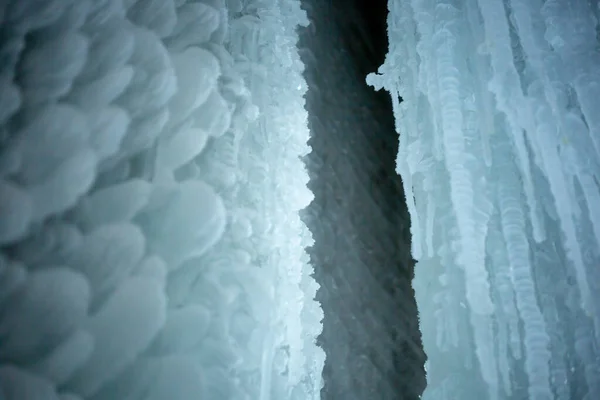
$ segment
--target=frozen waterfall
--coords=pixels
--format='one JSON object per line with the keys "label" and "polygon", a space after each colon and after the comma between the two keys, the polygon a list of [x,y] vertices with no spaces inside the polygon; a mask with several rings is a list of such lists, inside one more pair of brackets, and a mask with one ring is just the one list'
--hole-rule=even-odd
{"label": "frozen waterfall", "polygon": [[370,74],[366,81],[377,89],[384,88],[391,93],[400,141],[397,169],[403,180],[411,221],[414,258],[418,260],[414,282],[427,361],[428,385],[424,399],[503,399],[526,398],[534,400],[600,399],[600,110],[600,48],[597,36],[600,13],[598,2],[581,0],[401,0],[389,2],[388,30],[390,50],[378,74]]}
{"label": "frozen waterfall", "polygon": [[322,310],[314,298],[317,289],[305,250],[313,239],[297,213],[312,200],[306,169],[299,157],[309,153],[307,119],[303,97],[306,87],[296,46],[296,26],[309,23],[297,0],[7,0],[0,5],[0,383],[1,400],[63,400],[318,399],[325,354],[314,342],[321,330]]}

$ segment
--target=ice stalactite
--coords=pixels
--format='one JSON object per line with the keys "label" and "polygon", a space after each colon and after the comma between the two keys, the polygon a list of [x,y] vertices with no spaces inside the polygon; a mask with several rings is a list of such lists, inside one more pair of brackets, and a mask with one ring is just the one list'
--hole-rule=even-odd
{"label": "ice stalactite", "polygon": [[[597,223],[600,165],[598,161],[598,135],[592,101],[597,86],[597,11],[586,2],[569,1],[473,0],[462,2],[435,0],[390,1],[388,24],[390,50],[378,74],[370,74],[366,80],[377,89],[384,88],[391,93],[400,141],[397,168],[405,183],[413,238],[413,256],[419,261],[414,282],[421,314],[421,327],[429,360],[427,398],[483,398],[478,390],[465,394],[463,384],[448,385],[448,379],[457,382],[466,377],[487,390],[487,399],[522,397],[533,399],[598,398],[598,354],[600,330],[596,280],[600,258]],[[427,340],[431,336],[445,337],[457,327],[469,330],[473,341]],[[469,317],[447,305],[454,299],[467,299]],[[473,371],[465,354],[476,355],[479,363]],[[452,278],[462,281],[463,285],[447,285]]]}

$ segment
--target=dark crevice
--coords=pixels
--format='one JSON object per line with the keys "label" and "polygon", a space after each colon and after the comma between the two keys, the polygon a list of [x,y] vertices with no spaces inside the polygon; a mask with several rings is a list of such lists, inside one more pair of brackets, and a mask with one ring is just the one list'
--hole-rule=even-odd
{"label": "dark crevice", "polygon": [[336,1],[304,0],[303,4],[313,25],[300,30],[300,49],[309,89],[306,98],[313,152],[306,158],[311,179],[309,186],[316,198],[304,213],[304,219],[314,235],[315,243],[309,251],[315,270],[315,278],[321,286],[317,296],[325,311],[324,330],[318,341],[327,354],[322,399],[362,399],[369,400],[418,399],[425,387],[424,355],[418,324],[417,308],[411,283],[414,273],[414,264],[410,252],[409,216],[406,207],[400,178],[395,172],[395,162],[398,146],[389,94],[383,91],[376,92],[364,82],[366,75],[377,70],[383,62],[388,49],[386,24],[387,0],[356,1],[342,0]]}

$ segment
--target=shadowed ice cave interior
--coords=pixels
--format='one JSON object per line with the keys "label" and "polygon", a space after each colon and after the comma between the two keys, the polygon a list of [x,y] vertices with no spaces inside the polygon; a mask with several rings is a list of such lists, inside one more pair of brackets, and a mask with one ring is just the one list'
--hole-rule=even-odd
{"label": "shadowed ice cave interior", "polygon": [[600,8],[597,0],[7,0],[0,2],[0,400],[410,400],[599,400],[600,394],[600,117],[596,103],[600,95]]}

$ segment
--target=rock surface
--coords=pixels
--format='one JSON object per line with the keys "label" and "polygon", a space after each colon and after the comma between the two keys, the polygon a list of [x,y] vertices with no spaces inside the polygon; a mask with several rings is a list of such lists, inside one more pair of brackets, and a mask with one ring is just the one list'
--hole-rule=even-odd
{"label": "rock surface", "polygon": [[306,211],[304,219],[314,236],[315,244],[309,252],[315,268],[315,277],[321,288],[317,294],[324,311],[324,330],[319,340],[327,355],[324,373],[325,385],[321,393],[322,399],[371,400],[418,399],[426,384],[424,365],[426,357],[422,349],[415,298],[411,284],[414,262],[410,254],[410,224],[400,177],[394,172],[398,143],[389,96],[386,92],[376,92],[364,83],[366,74],[377,69],[387,51],[386,17],[387,1],[333,1],[303,0],[304,5],[312,24],[301,32],[302,59],[306,66],[305,76],[308,82],[307,107],[312,138],[310,144],[314,150],[307,159],[311,181],[309,185],[316,198]]}

